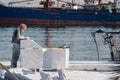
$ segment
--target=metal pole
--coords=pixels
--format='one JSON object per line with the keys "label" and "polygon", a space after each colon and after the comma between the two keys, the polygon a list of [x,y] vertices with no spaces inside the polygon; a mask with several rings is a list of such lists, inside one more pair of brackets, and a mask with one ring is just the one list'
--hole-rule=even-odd
{"label": "metal pole", "polygon": [[112,37],[110,39],[110,43],[109,44],[110,48],[111,60],[114,61],[115,61],[114,56],[113,46]]}
{"label": "metal pole", "polygon": [[95,44],[97,53],[97,57],[98,61],[100,61],[99,52],[98,46],[95,36],[95,32],[92,33]]}
{"label": "metal pole", "polygon": [[0,63],[1,67],[9,73],[15,80],[19,80],[16,76],[9,71],[6,67],[1,64],[3,63]]}

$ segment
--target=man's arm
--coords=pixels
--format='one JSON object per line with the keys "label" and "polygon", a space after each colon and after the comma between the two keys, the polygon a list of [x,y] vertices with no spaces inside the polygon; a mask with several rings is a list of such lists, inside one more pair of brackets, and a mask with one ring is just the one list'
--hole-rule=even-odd
{"label": "man's arm", "polygon": [[20,34],[20,30],[18,30],[17,38],[21,40],[26,40],[30,38],[28,37],[26,37]]}

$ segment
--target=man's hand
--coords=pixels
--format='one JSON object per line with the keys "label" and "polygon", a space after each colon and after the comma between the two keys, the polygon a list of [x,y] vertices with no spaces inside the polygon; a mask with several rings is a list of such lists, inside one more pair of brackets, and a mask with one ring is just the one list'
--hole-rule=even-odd
{"label": "man's hand", "polygon": [[24,40],[29,40],[31,38],[27,37],[24,37]]}

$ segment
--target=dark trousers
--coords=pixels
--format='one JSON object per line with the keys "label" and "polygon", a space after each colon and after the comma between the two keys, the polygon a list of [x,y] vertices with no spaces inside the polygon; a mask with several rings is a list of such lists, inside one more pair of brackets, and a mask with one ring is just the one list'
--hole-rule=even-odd
{"label": "dark trousers", "polygon": [[16,43],[14,43],[13,46],[13,51],[11,63],[11,68],[16,68],[17,66],[17,62],[19,58],[20,54],[20,44]]}

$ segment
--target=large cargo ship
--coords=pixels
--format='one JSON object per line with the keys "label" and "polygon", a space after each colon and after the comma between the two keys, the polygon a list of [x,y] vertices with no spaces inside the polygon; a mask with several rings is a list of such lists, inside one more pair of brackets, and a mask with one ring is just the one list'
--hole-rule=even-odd
{"label": "large cargo ship", "polygon": [[[49,0],[44,0],[46,1],[41,1],[40,4],[44,6],[42,7],[18,7],[8,6],[1,4],[0,7],[0,25],[16,25],[20,23],[25,23],[29,25],[47,26],[89,26],[119,26],[120,24],[120,10],[119,12],[120,6],[120,0],[116,0],[115,2],[101,3],[101,0],[98,1],[94,0],[95,1],[87,0],[83,0],[85,1],[85,5],[79,5],[79,4],[73,1],[71,2],[69,2],[61,0],[56,0],[59,2],[64,2],[64,4],[60,4],[63,6],[59,7],[51,7],[54,3],[53,1]],[[16,2],[11,2],[10,5]],[[79,7],[80,6],[80,9]]]}

